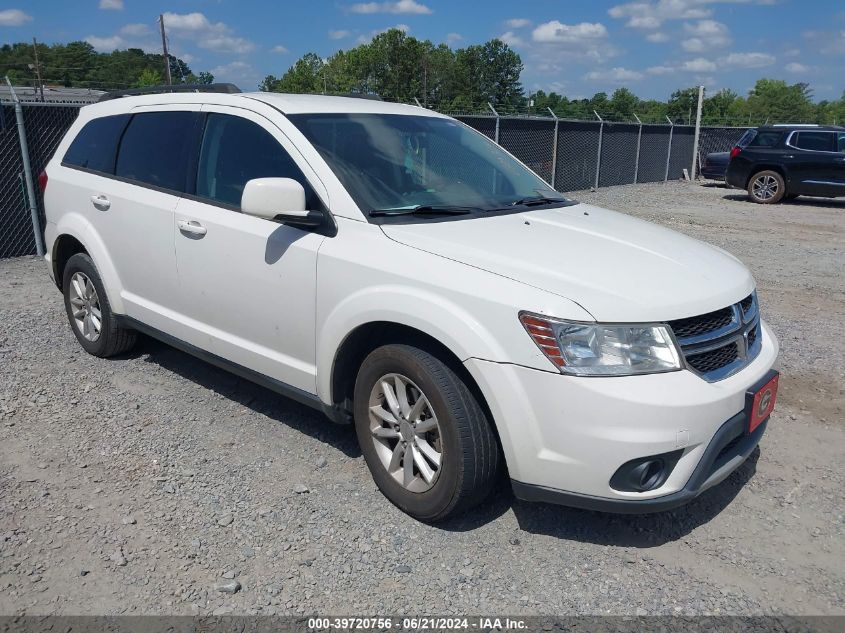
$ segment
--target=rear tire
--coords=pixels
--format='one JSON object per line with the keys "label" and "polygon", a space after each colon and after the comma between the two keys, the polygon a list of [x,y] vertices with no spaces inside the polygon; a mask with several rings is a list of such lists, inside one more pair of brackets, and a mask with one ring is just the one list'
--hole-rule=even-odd
{"label": "rear tire", "polygon": [[761,204],[775,204],[781,201],[786,194],[786,189],[784,179],[778,172],[770,170],[764,170],[753,175],[749,181],[747,188],[748,195],[752,201]]}
{"label": "rear tire", "polygon": [[103,358],[118,355],[129,351],[136,343],[137,333],[133,330],[121,327],[112,311],[100,276],[91,258],[86,253],[77,253],[68,260],[64,268],[62,285],[67,316],[72,330],[80,344],[88,353]]}
{"label": "rear tire", "polygon": [[497,439],[484,411],[462,379],[446,364],[428,352],[408,345],[390,344],[376,349],[367,356],[359,370],[354,393],[354,416],[357,436],[367,465],[379,489],[392,503],[411,516],[425,522],[434,522],[466,510],[483,500],[493,488],[500,466],[500,453]]}

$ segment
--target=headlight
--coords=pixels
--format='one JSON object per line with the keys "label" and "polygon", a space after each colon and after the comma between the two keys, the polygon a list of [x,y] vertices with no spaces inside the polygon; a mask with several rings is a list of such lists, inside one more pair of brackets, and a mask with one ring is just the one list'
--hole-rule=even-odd
{"label": "headlight", "polygon": [[660,324],[636,324],[628,325],[596,324],[563,321],[521,311],[519,318],[528,333],[548,359],[563,373],[585,376],[617,376],[655,373],[679,370],[681,366],[680,356],[668,326]]}

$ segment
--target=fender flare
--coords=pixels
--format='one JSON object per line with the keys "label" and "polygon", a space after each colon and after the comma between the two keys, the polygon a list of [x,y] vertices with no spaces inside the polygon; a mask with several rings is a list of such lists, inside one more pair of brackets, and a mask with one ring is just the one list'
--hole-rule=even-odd
{"label": "fender flare", "polygon": [[472,357],[483,358],[500,358],[504,356],[503,349],[495,336],[477,319],[463,308],[442,296],[427,290],[397,285],[383,285],[365,288],[346,297],[324,319],[317,333],[317,394],[324,403],[332,403],[332,384],[337,354],[346,340],[358,327],[377,322],[387,322],[409,327],[422,332],[438,341],[448,349],[462,362]]}
{"label": "fender flare", "polygon": [[[93,261],[106,289],[108,299],[114,314],[125,314],[121,291],[123,287],[118,273],[112,262],[109,252],[99,234],[85,217],[78,213],[70,212],[62,215],[56,226],[56,238],[52,246],[52,256],[55,257],[55,249],[62,235],[72,236],[82,244]],[[62,280],[58,280],[59,285]]]}

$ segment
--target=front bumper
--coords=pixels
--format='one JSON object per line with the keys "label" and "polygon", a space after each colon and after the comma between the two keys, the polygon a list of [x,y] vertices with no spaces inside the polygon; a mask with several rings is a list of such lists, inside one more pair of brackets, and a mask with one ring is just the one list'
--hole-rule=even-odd
{"label": "front bumper", "polygon": [[[778,345],[767,325],[762,321],[762,341],[760,354],[739,373],[712,384],[687,371],[639,376],[604,378],[575,377],[513,365],[470,359],[465,364],[485,395],[496,423],[515,493],[520,498],[616,512],[644,512],[664,510],[684,503],[722,480],[742,464],[757,444],[767,425],[762,423],[753,433],[736,441],[736,429],[744,427],[745,392],[768,374],[777,357]],[[621,465],[641,457],[678,451],[681,455],[662,485],[646,492],[619,491],[611,487],[610,480]],[[729,454],[719,454],[732,439]]]}

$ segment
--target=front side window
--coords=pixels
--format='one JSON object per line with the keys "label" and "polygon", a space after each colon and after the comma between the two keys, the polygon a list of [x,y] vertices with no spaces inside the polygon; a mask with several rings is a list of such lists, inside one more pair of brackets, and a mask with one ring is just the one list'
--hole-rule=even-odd
{"label": "front side window", "polygon": [[198,116],[197,112],[168,111],[164,112],[149,112],[133,115],[120,143],[115,172],[116,176],[180,193],[185,191],[187,157],[191,144]]}
{"label": "front side window", "polygon": [[833,134],[829,132],[818,132],[802,131],[795,134],[795,137],[792,143],[797,148],[816,151],[833,151]]}
{"label": "front side window", "polygon": [[91,120],[82,128],[70,145],[62,161],[63,165],[69,165],[107,174],[114,174],[116,154],[121,135],[130,118],[129,114],[103,117]]}
{"label": "front side window", "polygon": [[838,134],[837,143],[837,151],[840,152],[845,152],[845,133],[840,133]]}
{"label": "front side window", "polygon": [[309,209],[317,209],[315,197],[303,174],[286,151],[271,134],[255,123],[237,116],[213,113],[208,116],[203,138],[197,172],[196,195],[229,206],[240,208],[241,198],[246,182],[254,178],[274,177],[291,178],[301,183],[306,191],[306,204]]}
{"label": "front side window", "polygon": [[453,120],[438,117],[376,114],[297,114],[288,117],[317,149],[364,213],[413,209],[419,207],[462,207],[478,213],[512,207],[525,200],[557,205],[566,200],[542,180],[481,134]]}

